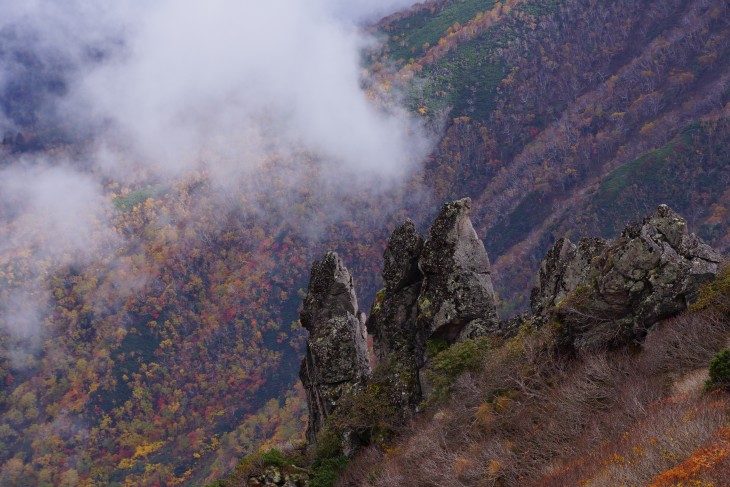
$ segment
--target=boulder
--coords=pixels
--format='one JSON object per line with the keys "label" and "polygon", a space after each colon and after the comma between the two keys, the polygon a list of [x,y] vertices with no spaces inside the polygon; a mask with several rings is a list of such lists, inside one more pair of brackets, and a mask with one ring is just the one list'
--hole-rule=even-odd
{"label": "boulder", "polygon": [[531,303],[534,314],[544,316],[549,312],[564,328],[566,339],[577,349],[590,349],[610,347],[643,338],[648,328],[658,321],[683,311],[696,298],[700,285],[715,275],[722,259],[720,255],[695,235],[688,232],[686,221],[665,205],[660,205],[654,214],[638,224],[628,225],[617,240],[611,243],[595,240],[583,240],[576,248],[563,238],[552,247],[541,264],[537,286],[532,290]]}

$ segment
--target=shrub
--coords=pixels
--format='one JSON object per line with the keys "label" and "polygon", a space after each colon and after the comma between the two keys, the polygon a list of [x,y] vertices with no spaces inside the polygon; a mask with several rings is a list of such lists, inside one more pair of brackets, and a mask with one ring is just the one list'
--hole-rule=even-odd
{"label": "shrub", "polygon": [[287,463],[283,454],[280,450],[276,448],[272,448],[262,454],[262,462],[264,466],[271,466],[282,467]]}
{"label": "shrub", "polygon": [[722,348],[727,338],[727,325],[723,316],[713,311],[704,310],[699,312],[687,312],[678,316],[659,323],[651,329],[642,345],[643,353],[642,362],[647,366],[649,373],[662,373],[681,374],[707,366],[715,353]]}
{"label": "shrub", "polygon": [[248,485],[248,479],[252,476],[258,475],[262,473],[269,467],[274,467],[283,472],[293,469],[307,471],[300,466],[306,466],[308,462],[305,452],[302,448],[286,448],[283,450],[276,448],[272,448],[267,450],[258,450],[244,457],[227,479],[220,480],[216,483],[206,485],[206,487],[236,487],[244,485]]}
{"label": "shrub", "polygon": [[721,268],[715,278],[700,289],[697,299],[690,307],[691,310],[697,310],[710,308],[725,314],[730,314],[730,264],[725,263]]}
{"label": "shrub", "polygon": [[485,354],[488,348],[488,341],[483,338],[473,340],[467,340],[456,343],[435,355],[430,366],[426,372],[426,377],[433,387],[432,393],[428,401],[431,406],[446,398],[455,380],[466,371],[479,369],[483,362]]}
{"label": "shrub", "polygon": [[309,487],[329,487],[333,485],[341,473],[348,464],[349,460],[346,456],[341,455],[336,457],[319,460],[313,465],[315,474],[311,479],[309,483]]}
{"label": "shrub", "polygon": [[448,342],[443,339],[436,339],[430,339],[426,341],[426,355],[428,358],[432,358],[447,348],[448,348]]}
{"label": "shrub", "polygon": [[710,363],[709,372],[709,378],[705,385],[705,389],[709,391],[717,389],[724,389],[730,391],[730,349],[724,349],[714,355]]}

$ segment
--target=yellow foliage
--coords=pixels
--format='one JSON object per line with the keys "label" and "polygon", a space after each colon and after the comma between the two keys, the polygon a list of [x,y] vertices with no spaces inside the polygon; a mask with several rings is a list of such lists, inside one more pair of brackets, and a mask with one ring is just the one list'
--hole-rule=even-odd
{"label": "yellow foliage", "polygon": [[145,457],[154,452],[158,450],[164,445],[165,441],[159,441],[152,443],[148,444],[144,444],[137,447],[134,454],[132,458]]}
{"label": "yellow foliage", "polygon": [[479,406],[475,414],[475,418],[480,425],[487,427],[491,425],[495,421],[495,417],[491,403],[485,402]]}
{"label": "yellow foliage", "polygon": [[493,408],[495,412],[500,413],[505,412],[511,401],[511,398],[505,395],[501,395],[494,402]]}
{"label": "yellow foliage", "polygon": [[137,461],[131,458],[123,458],[119,463],[117,467],[119,469],[130,469],[132,468],[136,465]]}

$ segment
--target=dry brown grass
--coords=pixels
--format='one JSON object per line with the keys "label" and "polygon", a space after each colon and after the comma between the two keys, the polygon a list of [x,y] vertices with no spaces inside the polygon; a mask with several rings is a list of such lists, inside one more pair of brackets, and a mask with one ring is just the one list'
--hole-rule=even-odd
{"label": "dry brown grass", "polygon": [[[678,464],[712,440],[712,434],[730,422],[730,404],[726,396],[706,396],[701,393],[702,379],[690,379],[689,372],[708,365],[710,358],[728,339],[727,317],[705,310],[665,321],[648,335],[641,350],[591,353],[575,358],[558,354],[551,329],[527,330],[488,353],[482,371],[464,374],[455,382],[449,402],[417,419],[400,439],[385,451],[370,452],[354,461],[338,485],[397,486],[518,486],[613,485],[646,485],[661,473]],[[721,457],[716,466],[700,473],[710,480],[728,460]],[[684,377],[682,393],[672,386]]]}

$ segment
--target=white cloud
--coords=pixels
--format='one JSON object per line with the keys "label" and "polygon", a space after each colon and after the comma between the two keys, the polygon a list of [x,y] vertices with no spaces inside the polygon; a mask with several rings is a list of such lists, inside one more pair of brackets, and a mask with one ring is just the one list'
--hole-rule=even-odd
{"label": "white cloud", "polygon": [[[360,51],[373,40],[354,27],[352,20],[374,11],[361,3],[345,9],[333,1],[274,0],[254,4],[231,0],[213,0],[203,3],[187,0],[160,0],[152,4],[138,3],[118,15],[125,32],[125,48],[85,75],[76,88],[67,109],[93,113],[93,124],[110,121],[115,143],[133,148],[160,172],[176,174],[197,164],[204,154],[214,165],[232,162],[245,169],[255,165],[262,157],[230,158],[230,153],[244,153],[261,144],[261,138],[271,138],[280,146],[304,147],[334,162],[348,174],[393,177],[403,176],[424,153],[423,137],[416,123],[402,111],[379,109],[361,89]],[[386,4],[382,2],[374,6],[379,12]]]}
{"label": "white cloud", "polygon": [[[236,0],[130,0],[123,2],[84,0],[3,0],[0,32],[0,97],[8,87],[20,86],[30,90],[26,109],[65,129],[93,135],[94,155],[83,165],[48,155],[40,160],[15,161],[0,172],[0,257],[31,250],[30,284],[22,289],[0,286],[0,326],[20,340],[41,334],[43,317],[50,298],[42,280],[60,266],[82,263],[99,251],[98,242],[108,242],[113,232],[108,216],[110,200],[103,195],[102,176],[127,181],[184,177],[202,164],[220,186],[239,190],[246,183],[261,194],[282,181],[291,188],[301,184],[298,165],[287,163],[280,173],[248,176],[270,157],[285,154],[313,154],[321,167],[319,179],[326,195],[310,205],[335,206],[331,213],[345,218],[336,202],[338,194],[357,194],[360,185],[367,185],[370,192],[391,188],[403,179],[425,155],[429,144],[418,123],[393,102],[387,109],[370,100],[362,88],[361,50],[374,42],[356,23],[412,3],[408,1],[278,0],[251,2]],[[279,186],[268,208],[287,208],[290,202]],[[12,126],[0,116],[0,130]],[[60,80],[64,86],[51,89]]]}
{"label": "white cloud", "polygon": [[50,292],[45,282],[50,273],[62,266],[83,265],[100,255],[102,247],[110,249],[116,238],[107,219],[109,200],[103,196],[101,187],[90,175],[84,174],[67,164],[49,164],[43,160],[24,160],[0,171],[0,270],[14,275],[3,275],[0,281],[0,329],[25,345],[9,357],[17,368],[27,363],[27,352],[40,346],[48,304],[51,300]]}

